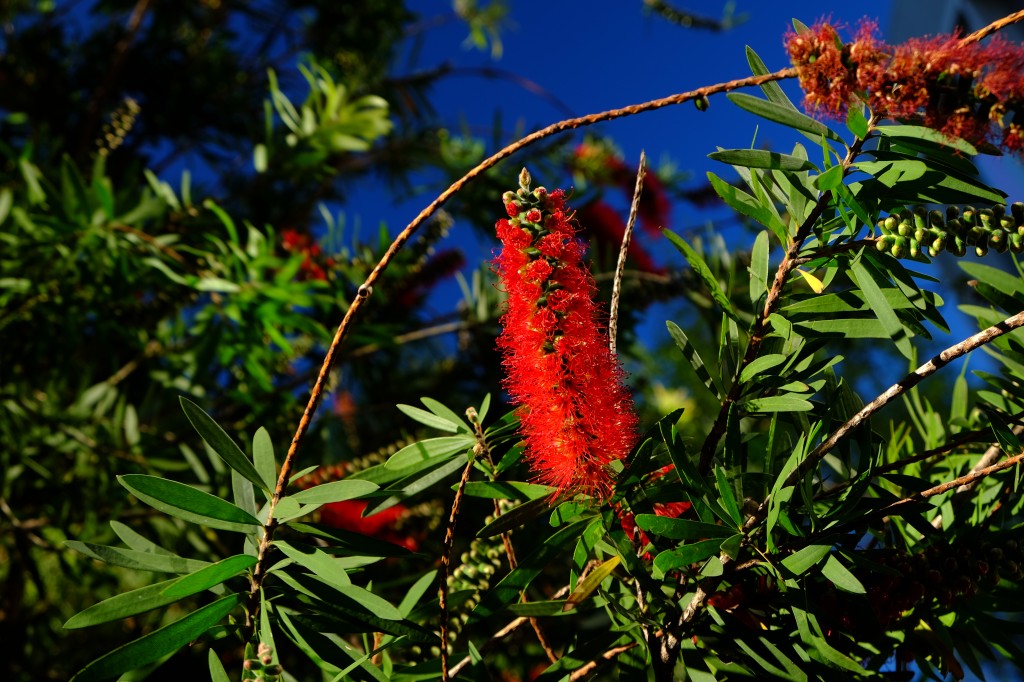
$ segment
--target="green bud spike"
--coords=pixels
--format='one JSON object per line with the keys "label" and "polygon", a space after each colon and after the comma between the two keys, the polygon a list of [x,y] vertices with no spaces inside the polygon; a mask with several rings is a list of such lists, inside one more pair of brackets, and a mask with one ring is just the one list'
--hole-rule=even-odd
{"label": "green bud spike", "polygon": [[890,235],[885,235],[875,240],[875,246],[878,251],[883,252],[888,251],[891,245],[894,240]]}
{"label": "green bud spike", "polygon": [[934,227],[944,227],[944,221],[943,216],[941,212],[937,210],[931,210],[928,215],[929,220],[929,224]]}
{"label": "green bud spike", "polygon": [[913,237],[916,241],[920,242],[924,242],[929,234],[928,230],[921,228],[915,230]]}
{"label": "green bud spike", "polygon": [[946,227],[950,232],[955,235],[962,236],[964,232],[964,226],[960,219],[956,218],[948,219]]}
{"label": "green bud spike", "polygon": [[1024,249],[1024,238],[1021,234],[1015,233],[1011,233],[1008,238],[1011,252],[1016,253],[1021,253]]}
{"label": "green bud spike", "polygon": [[997,221],[1002,218],[1006,215],[1006,209],[1005,205],[996,204],[992,206],[991,210],[993,214]]}
{"label": "green bud spike", "polygon": [[920,242],[916,239],[909,239],[909,254],[911,258],[917,258],[920,256],[921,252]]}
{"label": "green bud spike", "polygon": [[966,247],[967,245],[964,239],[960,236],[955,236],[951,245],[947,244],[947,248],[954,256],[963,257],[966,253]]}
{"label": "green bud spike", "polygon": [[990,209],[983,209],[977,213],[980,220],[982,226],[986,228],[990,228],[993,226],[994,218],[995,217],[993,213]]}
{"label": "green bud spike", "polygon": [[927,211],[924,207],[919,206],[914,209],[914,226],[918,229],[924,229],[927,227],[926,220],[928,216]]}
{"label": "green bud spike", "polygon": [[949,206],[946,210],[946,220],[952,220],[960,218],[960,209],[955,206]]}
{"label": "green bud spike", "polygon": [[1017,226],[1021,226],[1024,221],[1024,203],[1020,202],[1014,202],[1011,206],[1011,213]]}
{"label": "green bud spike", "polygon": [[940,233],[940,236],[938,237],[932,242],[931,247],[932,255],[935,256],[945,250],[947,240],[946,233]]}
{"label": "green bud spike", "polygon": [[883,220],[881,227],[886,233],[890,234],[897,228],[898,222],[894,217],[890,215]]}
{"label": "green bud spike", "polygon": [[904,221],[899,224],[897,231],[900,237],[907,237],[912,234],[913,230],[909,221]]}
{"label": "green bud spike", "polygon": [[971,226],[975,225],[976,215],[976,209],[970,206],[964,207],[963,216],[963,221],[966,226]]}

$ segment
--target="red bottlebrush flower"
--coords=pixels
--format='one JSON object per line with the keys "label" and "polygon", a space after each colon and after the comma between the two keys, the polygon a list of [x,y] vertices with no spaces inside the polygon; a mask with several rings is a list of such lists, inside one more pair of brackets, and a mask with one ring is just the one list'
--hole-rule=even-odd
{"label": "red bottlebrush flower", "polygon": [[917,120],[932,128],[975,144],[989,142],[1016,154],[1022,152],[1021,127],[1024,123],[1024,46],[1015,46],[997,37],[984,44],[963,42],[955,35],[911,39],[896,47],[885,45],[875,37],[876,26],[868,22],[862,23],[852,44],[843,44],[834,28],[823,21],[804,32],[787,36],[787,49],[798,72],[807,107],[833,117],[842,117],[851,103],[858,99],[867,103],[876,115],[887,118]]}
{"label": "red bottlebrush flower", "polygon": [[607,335],[599,326],[599,310],[592,297],[596,288],[583,260],[585,249],[575,236],[562,190],[549,193],[541,187],[531,192],[528,172],[520,176],[520,191],[503,195],[504,204],[514,203],[520,208],[515,217],[499,220],[495,229],[504,246],[494,264],[509,299],[498,344],[504,355],[505,385],[514,403],[518,405],[527,458],[539,482],[556,487],[559,494],[568,495],[580,492],[599,497],[609,496],[614,476],[609,464],[625,457],[638,438],[631,397],[622,382],[624,373],[608,347]]}
{"label": "red bottlebrush flower", "polygon": [[[580,223],[594,239],[594,243],[599,251],[600,262],[616,263],[626,227],[625,223],[616,211],[604,201],[595,201],[587,204],[576,214]],[[664,269],[657,265],[647,251],[632,239],[626,253],[639,270],[650,273],[663,273]]]}

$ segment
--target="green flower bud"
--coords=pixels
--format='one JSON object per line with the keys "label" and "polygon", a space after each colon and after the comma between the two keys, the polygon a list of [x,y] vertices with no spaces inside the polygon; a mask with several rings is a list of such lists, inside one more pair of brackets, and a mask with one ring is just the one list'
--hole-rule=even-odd
{"label": "green flower bud", "polygon": [[960,211],[958,207],[954,206],[949,206],[946,210],[946,217],[947,221],[957,219],[960,217]]}
{"label": "green flower bud", "polygon": [[971,206],[966,206],[963,211],[963,220],[966,226],[972,226],[976,224],[977,217],[976,215],[978,210]]}
{"label": "green flower bud", "polygon": [[902,258],[906,256],[907,250],[907,239],[901,235],[895,239],[891,249],[891,254],[897,258]]}
{"label": "green flower bud", "polygon": [[985,228],[991,229],[994,224],[994,219],[995,217],[993,213],[990,209],[982,209],[978,214],[981,224]]}
{"label": "green flower bud", "polygon": [[1010,249],[1013,253],[1021,253],[1024,249],[1024,238],[1021,234],[1015,233],[1011,233],[1008,237]]}
{"label": "green flower bud", "polygon": [[910,221],[904,221],[899,224],[897,232],[899,236],[903,237],[907,237],[911,235],[913,231]]}
{"label": "green flower bud", "polygon": [[975,247],[975,252],[978,257],[982,257],[988,254],[989,248],[987,243],[978,243]]}
{"label": "green flower bud", "polygon": [[921,253],[920,242],[919,240],[913,238],[909,240],[909,254],[911,258],[915,258],[919,257]]}
{"label": "green flower bud", "polygon": [[920,228],[915,230],[913,237],[916,241],[921,242],[925,241],[929,234],[927,230]]}
{"label": "green flower bud", "polygon": [[932,255],[935,256],[942,252],[946,246],[947,237],[945,232],[941,232],[939,237],[937,237],[932,241],[931,246]]}
{"label": "green flower bud", "polygon": [[948,220],[946,226],[951,233],[955,235],[962,236],[964,232],[964,225],[960,219],[954,218]]}
{"label": "green flower bud", "polygon": [[966,242],[961,236],[955,236],[953,240],[952,244],[947,244],[947,248],[954,256],[961,257],[966,254]]}
{"label": "green flower bud", "polygon": [[928,215],[930,225],[936,227],[944,227],[944,221],[943,216],[941,212],[937,210],[931,210]]}
{"label": "green flower bud", "polygon": [[920,229],[925,229],[926,227],[927,210],[921,206],[917,206],[914,210],[914,227]]}
{"label": "green flower bud", "polygon": [[890,215],[883,220],[881,226],[886,233],[890,234],[897,228],[898,222],[894,217]]}
{"label": "green flower bud", "polygon": [[708,99],[705,95],[701,95],[694,100],[695,107],[700,111],[703,112],[708,110],[710,104]]}
{"label": "green flower bud", "polygon": [[983,240],[987,239],[985,230],[978,226],[974,226],[969,229],[966,236],[966,241],[970,244],[975,244]]}
{"label": "green flower bud", "polygon": [[1006,232],[1000,229],[996,229],[990,234],[988,242],[989,246],[995,249],[999,253],[1005,253],[1008,247],[1008,241]]}
{"label": "green flower bud", "polygon": [[1005,205],[998,204],[991,207],[991,212],[997,222],[1001,219],[1006,215],[1006,209]]}

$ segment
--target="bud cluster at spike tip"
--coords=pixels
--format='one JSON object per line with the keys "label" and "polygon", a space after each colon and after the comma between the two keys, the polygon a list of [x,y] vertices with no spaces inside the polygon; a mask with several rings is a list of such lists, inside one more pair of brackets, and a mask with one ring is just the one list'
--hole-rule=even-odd
{"label": "bud cluster at spike tip", "polygon": [[852,103],[861,100],[868,104],[876,115],[886,118],[908,121],[918,120],[927,126],[977,145],[987,141],[1013,153],[1024,154],[1024,46],[1011,44],[997,36],[984,43],[964,43],[955,35],[911,39],[892,47],[876,39],[876,26],[869,22],[862,23],[852,43],[844,44],[833,26],[821,21],[805,31],[787,34],[786,46],[793,64],[797,69],[807,108],[835,117],[842,117]]}
{"label": "bud cluster at spike tip", "polygon": [[530,175],[523,169],[518,192],[507,192],[502,196],[507,216],[497,222],[496,230],[503,247],[494,264],[508,298],[498,345],[503,353],[506,374],[505,385],[514,404],[518,405],[526,456],[538,482],[556,487],[559,495],[582,493],[604,498],[611,493],[614,477],[610,464],[625,457],[637,440],[637,422],[630,395],[623,383],[624,372],[609,348],[607,335],[599,323],[599,310],[593,299],[596,288],[584,261],[585,245],[578,240],[561,190],[548,193],[543,187],[530,190]]}

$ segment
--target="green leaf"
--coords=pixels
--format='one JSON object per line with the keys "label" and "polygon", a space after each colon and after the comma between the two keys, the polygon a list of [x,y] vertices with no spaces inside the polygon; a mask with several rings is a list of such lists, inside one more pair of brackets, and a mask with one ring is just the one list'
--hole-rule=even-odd
{"label": "green leaf", "polygon": [[203,439],[226,464],[264,491],[270,493],[273,487],[268,487],[252,463],[237,445],[216,422],[197,405],[184,397],[180,398],[183,410],[195,429]]}
{"label": "green leaf", "polygon": [[[778,82],[770,81],[760,86],[768,100],[776,104],[796,110],[796,107],[784,92]],[[754,76],[769,74],[769,71],[765,64],[750,46],[746,46],[746,54],[749,66]]]}
{"label": "green leaf", "polygon": [[857,578],[837,559],[835,555],[830,555],[822,570],[822,574],[839,589],[848,592],[856,594],[865,594],[866,590]]}
{"label": "green leaf", "polygon": [[447,478],[464,467],[467,461],[467,456],[463,455],[452,460],[441,464],[432,469],[405,478],[388,488],[387,492],[392,494],[387,497],[370,503],[363,514],[367,516],[393,506],[425,490]]}
{"label": "green leaf", "polygon": [[744,538],[743,533],[737,533],[722,541],[720,547],[721,551],[729,557],[734,560],[738,559]]}
{"label": "green leaf", "polygon": [[819,563],[831,551],[831,545],[824,544],[808,545],[782,560],[782,565],[797,576],[801,575],[809,569]]}
{"label": "green leaf", "polygon": [[719,383],[717,377],[711,375],[697,351],[681,328],[672,321],[667,321],[666,326],[672,338],[692,367],[698,378],[716,397],[720,398],[725,395],[724,389]]}
{"label": "green leaf", "polygon": [[87,682],[109,679],[139,668],[156,661],[195,640],[220,621],[246,598],[245,594],[235,594],[220,599],[199,609],[179,620],[112,651],[89,664],[72,678],[72,682]]}
{"label": "green leaf", "polygon": [[163,590],[177,582],[179,578],[169,580],[120,594],[102,601],[89,607],[70,618],[63,626],[66,629],[76,629],[105,623],[135,615],[173,603],[183,597],[164,595]]}
{"label": "green leaf", "polygon": [[318,548],[304,545],[297,546],[282,540],[274,540],[273,546],[300,566],[310,571],[332,587],[339,589],[352,583],[343,564],[335,557]]}
{"label": "green leaf", "polygon": [[916,140],[922,139],[952,148],[961,153],[971,156],[977,155],[978,151],[974,146],[961,138],[949,135],[927,127],[910,125],[886,125],[877,127],[876,131],[882,135],[893,139],[908,138]]}
{"label": "green leaf", "polygon": [[459,430],[459,424],[453,422],[446,418],[438,416],[423,409],[408,405],[398,403],[397,408],[402,412],[414,420],[429,427],[454,433]]}
{"label": "green leaf", "polygon": [[142,552],[148,552],[168,556],[174,556],[173,553],[154,543],[138,533],[128,526],[116,520],[111,520],[110,525],[117,536],[130,548]]}
{"label": "green leaf", "polygon": [[771,230],[778,240],[783,244],[787,243],[788,233],[787,228],[769,207],[763,205],[754,197],[740,189],[733,186],[713,173],[708,172],[707,176],[715,192],[734,210],[754,220]]}
{"label": "green leaf", "polygon": [[295,493],[290,496],[293,500],[303,505],[322,504],[345,501],[361,497],[380,489],[376,483],[363,480],[351,479],[344,479],[315,486]]}
{"label": "green leaf", "polygon": [[666,517],[653,514],[638,514],[635,518],[636,525],[646,532],[659,536],[675,540],[701,540],[713,538],[725,538],[730,536],[735,532],[731,529],[717,524],[690,520]]}
{"label": "green leaf", "polygon": [[656,572],[661,575],[665,575],[671,571],[686,567],[715,555],[720,551],[721,539],[710,539],[684,545],[676,549],[663,551],[656,556],[653,564]]}
{"label": "green leaf", "polygon": [[253,458],[255,468],[263,482],[264,490],[271,491],[276,488],[277,478],[277,471],[273,445],[269,433],[265,428],[260,427],[253,436]]}
{"label": "green leaf", "polygon": [[211,677],[211,682],[231,682],[229,677],[222,663],[213,648],[208,649],[208,664]]}
{"label": "green leaf", "polygon": [[179,598],[198,593],[220,584],[257,564],[257,558],[249,555],[236,555],[207,566],[194,573],[175,580],[173,584],[167,587],[163,592],[164,596]]}
{"label": "green leaf", "polygon": [[486,482],[469,481],[466,485],[464,491],[465,496],[493,499],[505,499],[525,502],[530,500],[549,497],[555,493],[556,489],[550,486],[522,482],[502,481]]}
{"label": "green leaf", "polygon": [[520,560],[519,565],[483,596],[480,602],[470,615],[470,622],[480,620],[496,613],[506,606],[518,600],[520,595],[552,559],[571,545],[572,540],[579,537],[586,527],[592,523],[600,523],[600,519],[587,518],[564,526],[551,535],[536,549],[524,559]]}
{"label": "green leaf", "polygon": [[208,562],[186,559],[176,555],[157,554],[152,552],[120,548],[77,541],[65,541],[65,545],[70,548],[92,558],[113,565],[136,570],[176,573],[190,573],[209,565]]}
{"label": "green leaf", "polygon": [[836,133],[820,122],[801,113],[790,107],[743,93],[733,92],[727,94],[728,99],[741,108],[751,113],[800,131],[809,133],[819,138],[823,136],[834,141],[843,142],[842,138]]}
{"label": "green leaf", "polygon": [[261,522],[249,513],[217,497],[186,485],[158,477],[140,474],[118,475],[118,481],[134,495],[147,504],[170,515],[197,524],[225,530],[241,532],[253,532],[251,526],[262,526]]}
{"label": "green leaf", "polygon": [[787,360],[787,356],[782,354],[768,354],[756,358],[747,365],[740,374],[740,384],[745,383],[765,372],[781,364]]}
{"label": "green leaf", "polygon": [[768,290],[767,286],[769,265],[769,243],[768,232],[760,231],[755,239],[751,252],[751,262],[749,268],[750,281],[749,294],[751,304],[755,306],[760,299]]}
{"label": "green leaf", "polygon": [[741,403],[739,406],[749,414],[760,413],[789,412],[809,411],[814,407],[813,403],[801,398],[794,397],[794,396],[785,395],[783,396],[772,396],[748,400]]}
{"label": "green leaf", "polygon": [[851,270],[860,289],[864,294],[865,300],[881,323],[884,329],[904,357],[912,360],[914,356],[914,350],[909,337],[902,323],[889,303],[878,284],[874,279],[873,272],[869,271],[863,259],[856,259],[851,262]]}
{"label": "green leaf", "polygon": [[729,516],[738,527],[742,525],[742,519],[735,495],[730,482],[723,467],[716,465],[715,470],[716,482],[721,501]]}
{"label": "green leaf", "polygon": [[605,561],[591,571],[584,580],[579,583],[576,588],[566,600],[563,609],[565,611],[571,610],[588,598],[613,571],[619,565],[621,561],[620,557],[616,556]]}
{"label": "green leaf", "polygon": [[868,122],[864,114],[863,105],[856,104],[849,107],[846,122],[848,128],[857,138],[862,140],[866,138],[868,134]]}
{"label": "green leaf", "polygon": [[662,232],[682,254],[694,271],[704,283],[712,297],[729,317],[739,322],[739,320],[731,302],[714,275],[701,256],[680,237],[667,229]]}
{"label": "green leaf", "polygon": [[841,184],[844,176],[844,168],[840,165],[836,165],[814,178],[814,186],[822,191],[833,190]]}
{"label": "green leaf", "polygon": [[472,436],[462,435],[456,436],[435,438],[417,442],[403,448],[390,457],[385,464],[386,468],[397,469],[408,467],[427,460],[436,460],[435,463],[439,463],[445,459],[468,449],[474,445],[476,441]]}
{"label": "green leaf", "polygon": [[721,150],[708,154],[708,158],[732,165],[750,168],[765,168],[792,171],[817,170],[816,166],[808,160],[782,153],[756,149],[730,149],[728,150]]}
{"label": "green leaf", "polygon": [[472,434],[472,430],[462,417],[446,406],[434,399],[427,397],[422,397],[420,400],[432,413],[456,425],[461,429]]}

